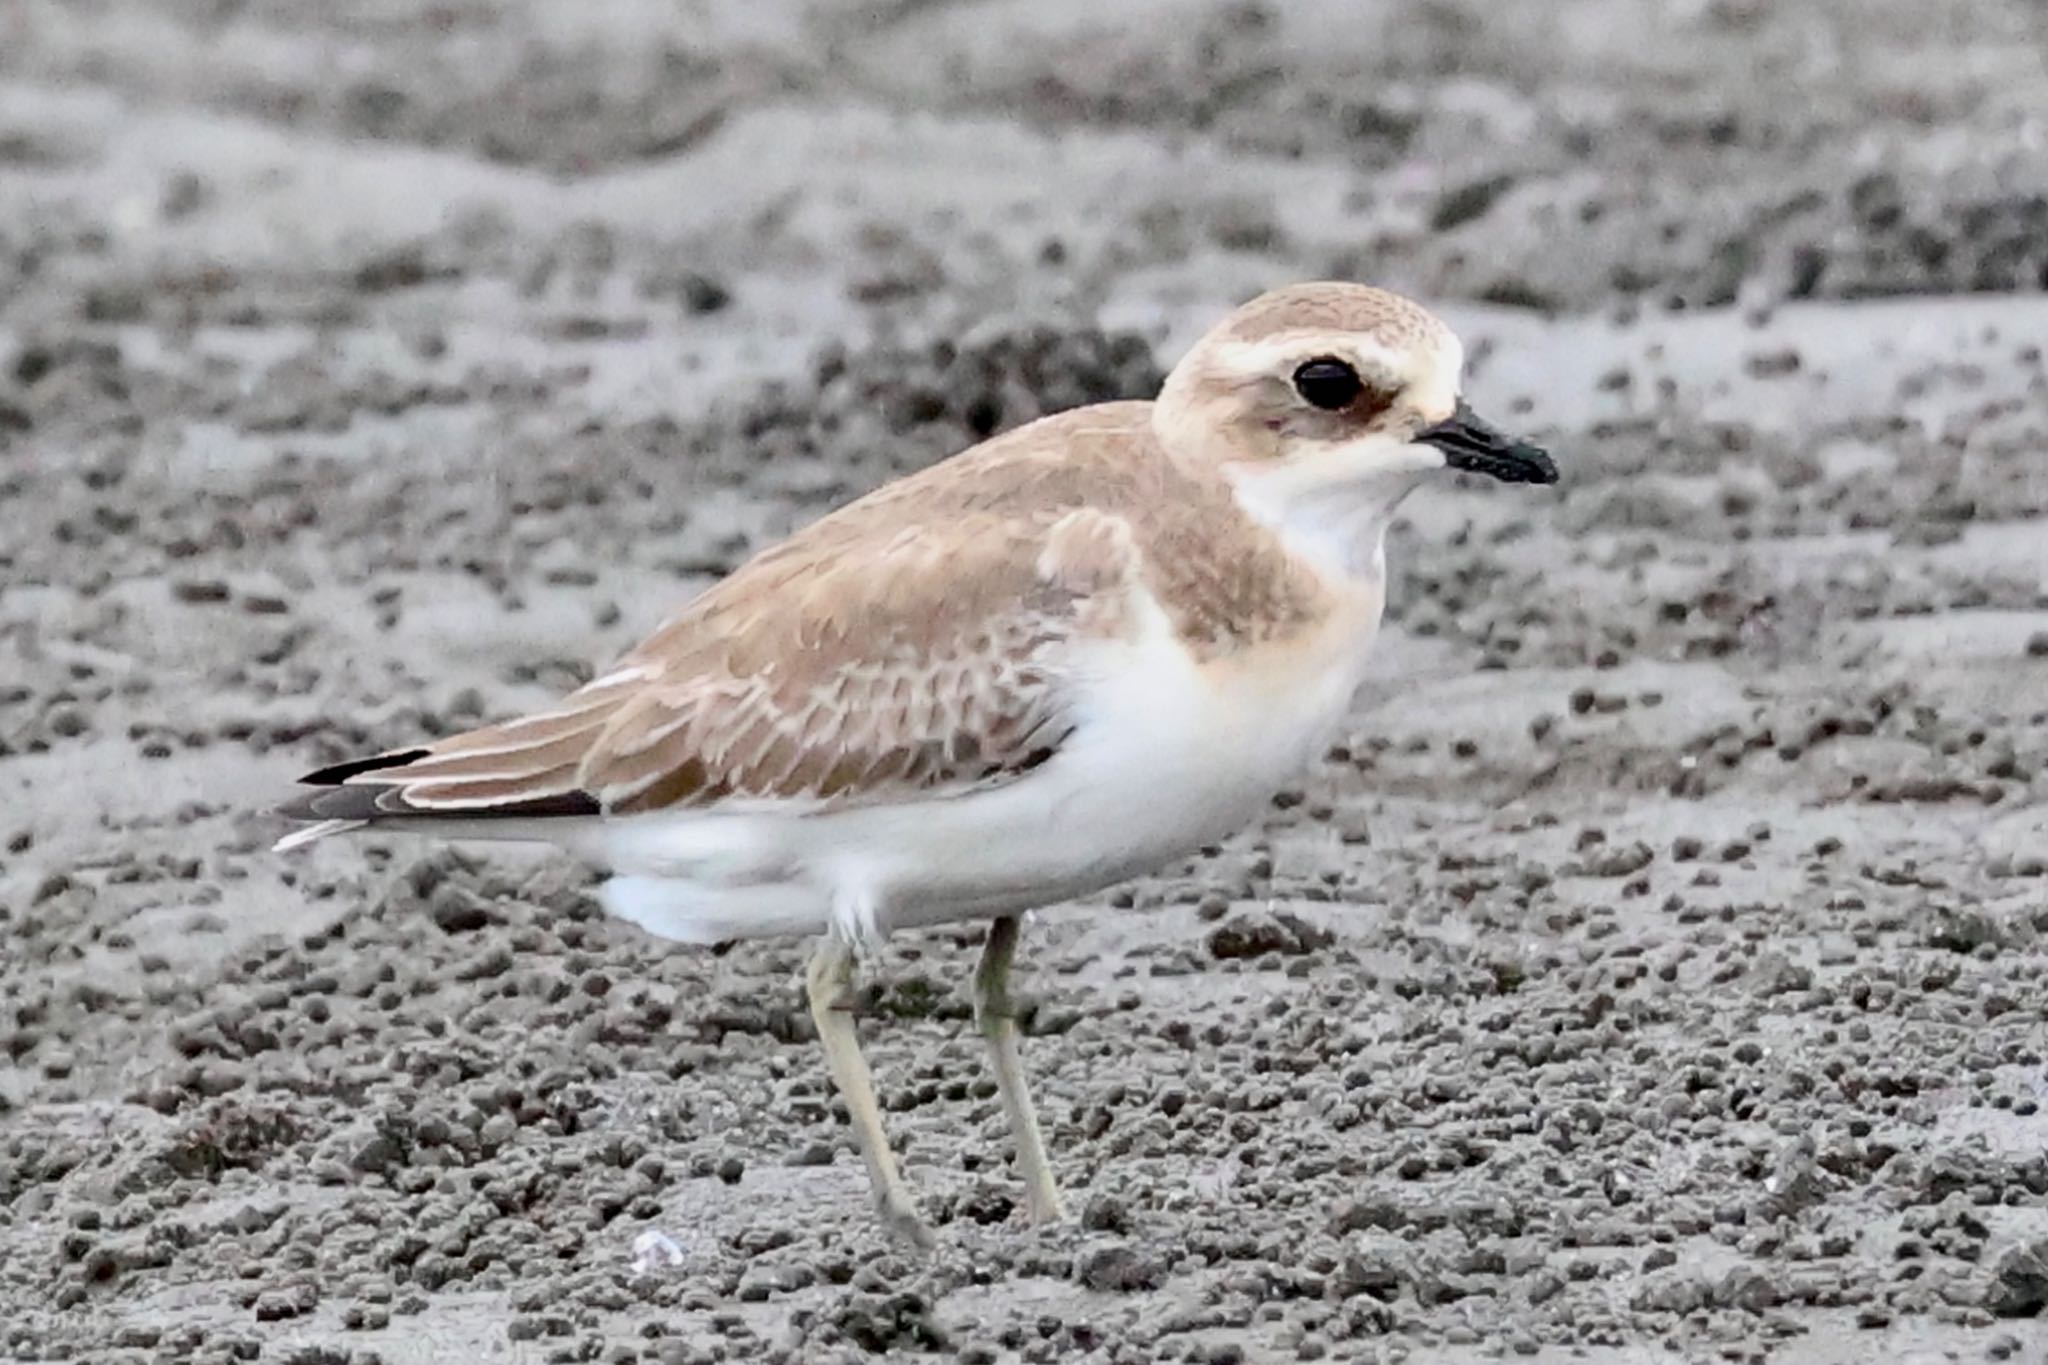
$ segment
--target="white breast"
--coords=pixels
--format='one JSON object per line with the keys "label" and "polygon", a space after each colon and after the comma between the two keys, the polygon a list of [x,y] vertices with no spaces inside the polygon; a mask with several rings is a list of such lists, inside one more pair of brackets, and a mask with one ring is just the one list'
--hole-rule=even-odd
{"label": "white breast", "polygon": [[972,797],[836,816],[835,880],[873,885],[890,923],[928,923],[1048,904],[1099,889],[1150,870],[1244,828],[1322,750],[1348,708],[1378,616],[1377,594],[1311,638],[1220,663],[1198,665],[1164,626],[1136,644],[1102,645],[1086,661],[1074,736],[1050,762],[1009,787]]}

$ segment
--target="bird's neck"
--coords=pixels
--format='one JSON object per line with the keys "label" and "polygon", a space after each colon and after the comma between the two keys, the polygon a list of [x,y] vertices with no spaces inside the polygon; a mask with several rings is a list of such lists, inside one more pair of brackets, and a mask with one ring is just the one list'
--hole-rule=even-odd
{"label": "bird's neck", "polygon": [[1290,553],[1314,566],[1323,576],[1350,583],[1381,583],[1385,578],[1384,536],[1401,502],[1421,483],[1423,475],[1398,471],[1336,482],[1308,480],[1285,468],[1249,469],[1240,466],[1228,475],[1236,501],[1246,514],[1270,530]]}

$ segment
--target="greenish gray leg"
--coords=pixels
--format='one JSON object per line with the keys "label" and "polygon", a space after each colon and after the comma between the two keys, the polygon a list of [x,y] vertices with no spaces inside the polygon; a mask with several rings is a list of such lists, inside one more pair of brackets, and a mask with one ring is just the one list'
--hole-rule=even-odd
{"label": "greenish gray leg", "polygon": [[848,1111],[869,1175],[879,1214],[887,1230],[924,1249],[935,1245],[934,1235],[921,1218],[887,1142],[868,1067],[859,1049],[852,1009],[854,954],[848,945],[828,938],[816,949],[807,967],[807,992],[810,1010],[835,1084]]}
{"label": "greenish gray leg", "polygon": [[1021,1067],[1015,1011],[1007,987],[1021,926],[1021,917],[1013,915],[991,920],[975,980],[974,1001],[977,1024],[987,1043],[998,1089],[1015,1145],[1019,1171],[1025,1183],[1028,1215],[1033,1223],[1057,1222],[1065,1213],[1046,1155],[1043,1141]]}

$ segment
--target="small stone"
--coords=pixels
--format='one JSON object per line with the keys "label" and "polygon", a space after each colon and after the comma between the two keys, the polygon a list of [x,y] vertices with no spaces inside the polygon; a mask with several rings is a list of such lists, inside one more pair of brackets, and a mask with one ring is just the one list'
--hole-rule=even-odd
{"label": "small stone", "polygon": [[1327,947],[1333,942],[1333,936],[1327,931],[1285,911],[1269,912],[1254,911],[1238,915],[1218,925],[1208,936],[1207,945],[1212,957],[1219,960],[1256,958],[1270,952],[1286,955],[1302,955]]}
{"label": "small stone", "polygon": [[1595,856],[1585,864],[1586,875],[1599,878],[1618,878],[1630,876],[1649,866],[1654,859],[1654,851],[1645,843],[1638,841],[1624,847],[1607,850]]}
{"label": "small stone", "polygon": [[1644,1278],[1631,1295],[1631,1304],[1636,1310],[1682,1314],[1689,1313],[1705,1305],[1708,1299],[1706,1288],[1695,1274],[1682,1270],[1672,1269],[1654,1273]]}
{"label": "small stone", "polygon": [[174,582],[171,589],[173,597],[179,602],[191,604],[217,603],[227,601],[231,595],[229,586],[226,582],[218,580],[196,580],[188,579]]}
{"label": "small stone", "polygon": [[1770,1279],[1753,1266],[1740,1265],[1730,1269],[1713,1288],[1713,1301],[1718,1305],[1742,1309],[1757,1314],[1777,1304],[1779,1297],[1777,1288]]}
{"label": "small stone", "polygon": [[1156,1258],[1139,1252],[1124,1243],[1095,1248],[1083,1255],[1077,1267],[1078,1278],[1085,1287],[1102,1292],[1130,1292],[1156,1289],[1165,1279],[1164,1265]]}
{"label": "small stone", "polygon": [[812,1142],[790,1155],[787,1164],[793,1167],[824,1167],[832,1164],[834,1154],[831,1145],[823,1142]]}
{"label": "small stone", "polygon": [[1999,1317],[2033,1317],[2048,1308],[2048,1237],[2039,1237],[2007,1248],[1993,1263],[1990,1283],[1983,1300],[1983,1307]]}
{"label": "small stone", "polygon": [[1332,1280],[1333,1287],[1341,1297],[1349,1298],[1364,1294],[1385,1302],[1394,1299],[1403,1281],[1412,1277],[1412,1270],[1405,1251],[1399,1247],[1369,1240],[1347,1252]]}
{"label": "small stone", "polygon": [[258,1322],[279,1321],[301,1316],[313,1310],[318,1304],[318,1291],[310,1281],[300,1281],[288,1286],[267,1291],[259,1295],[254,1304],[254,1315]]}
{"label": "small stone", "polygon": [[1113,1196],[1102,1194],[1090,1196],[1082,1211],[1081,1224],[1084,1229],[1092,1232],[1123,1233],[1129,1231],[1129,1218],[1127,1209],[1122,1202]]}
{"label": "small stone", "polygon": [[729,288],[722,281],[694,272],[684,274],[679,284],[679,293],[685,308],[690,314],[701,315],[722,311],[731,301],[732,296]]}
{"label": "small stone", "polygon": [[501,1112],[492,1115],[483,1125],[478,1134],[479,1141],[486,1150],[495,1150],[502,1147],[516,1135],[517,1123],[510,1114]]}

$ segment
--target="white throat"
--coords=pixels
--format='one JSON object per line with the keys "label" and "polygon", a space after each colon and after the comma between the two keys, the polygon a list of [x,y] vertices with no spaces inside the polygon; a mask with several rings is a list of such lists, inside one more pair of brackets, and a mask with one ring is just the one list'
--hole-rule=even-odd
{"label": "white throat", "polygon": [[1381,581],[1385,575],[1384,538],[1399,505],[1425,478],[1423,471],[1397,469],[1341,480],[1309,476],[1284,464],[1264,468],[1239,466],[1227,472],[1238,503],[1251,517],[1277,534],[1289,551],[1311,562],[1320,572],[1339,579]]}

